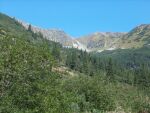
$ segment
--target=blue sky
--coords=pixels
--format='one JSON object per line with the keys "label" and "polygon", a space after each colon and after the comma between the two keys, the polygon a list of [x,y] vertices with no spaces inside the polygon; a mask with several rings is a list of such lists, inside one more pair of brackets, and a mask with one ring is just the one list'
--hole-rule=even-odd
{"label": "blue sky", "polygon": [[136,26],[140,24],[146,24],[150,23],[150,0],[0,0],[0,12],[2,12],[8,15],[13,16],[26,22],[28,22],[34,25],[45,28],[57,28],[62,29],[69,34],[75,37],[77,37],[95,32],[127,32],[129,31]]}

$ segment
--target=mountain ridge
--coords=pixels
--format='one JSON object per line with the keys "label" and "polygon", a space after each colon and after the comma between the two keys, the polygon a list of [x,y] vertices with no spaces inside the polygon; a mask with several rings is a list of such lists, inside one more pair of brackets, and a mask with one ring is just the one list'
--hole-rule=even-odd
{"label": "mountain ridge", "polygon": [[[150,28],[150,24],[142,24],[132,29],[131,31],[127,32],[98,32],[92,33],[88,35],[83,36],[76,38],[69,35],[64,31],[60,29],[44,29],[30,24],[22,21],[20,20],[16,20],[23,26],[27,29],[31,26],[32,31],[36,33],[40,33],[39,32],[47,39],[56,42],[58,42],[64,46],[62,47],[72,48],[76,48],[82,50],[86,50],[87,52],[91,52],[95,51],[96,52],[100,52],[106,50],[124,49],[133,48],[137,48],[141,47],[147,43],[148,44],[150,44],[142,40],[146,38],[144,37],[145,38],[142,37],[146,35],[140,36],[140,33],[144,33],[146,32],[148,36],[145,40],[149,40],[150,33],[149,32]],[[142,39],[140,41],[136,41],[140,39],[138,38]],[[139,31],[139,35],[138,33]]]}

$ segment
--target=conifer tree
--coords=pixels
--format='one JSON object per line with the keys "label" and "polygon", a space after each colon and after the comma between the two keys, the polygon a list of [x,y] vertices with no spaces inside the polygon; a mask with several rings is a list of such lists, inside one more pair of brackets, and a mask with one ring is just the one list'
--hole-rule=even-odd
{"label": "conifer tree", "polygon": [[29,30],[31,33],[32,29],[31,23],[28,28],[28,32]]}
{"label": "conifer tree", "polygon": [[111,57],[108,62],[108,65],[106,69],[106,74],[109,79],[110,80],[112,80],[110,81],[114,80],[113,65]]}

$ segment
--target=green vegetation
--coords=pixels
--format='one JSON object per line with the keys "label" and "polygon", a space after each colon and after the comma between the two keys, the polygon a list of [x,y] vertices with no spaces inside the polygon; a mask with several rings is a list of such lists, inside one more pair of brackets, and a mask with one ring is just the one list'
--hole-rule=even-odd
{"label": "green vegetation", "polygon": [[[40,33],[34,34],[30,28],[26,30],[17,22],[13,19],[6,16],[7,15],[0,14],[0,87],[0,113],[107,113],[112,111],[120,113],[120,112],[133,113],[150,113],[150,69],[149,71],[150,63],[150,50],[149,45],[139,49],[118,50],[110,52],[110,51],[103,52],[100,54],[90,53],[72,48],[68,49],[61,46],[60,44],[46,40]],[[68,72],[61,73],[56,69],[60,67],[68,67]],[[75,72],[76,76],[69,76],[69,72]],[[56,71],[52,71],[55,67]]]}

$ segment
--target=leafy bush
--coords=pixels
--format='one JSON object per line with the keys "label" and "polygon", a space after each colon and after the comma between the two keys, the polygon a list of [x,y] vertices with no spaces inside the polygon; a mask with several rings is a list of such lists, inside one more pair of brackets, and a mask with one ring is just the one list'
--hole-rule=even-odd
{"label": "leafy bush", "polygon": [[79,107],[81,112],[88,111],[94,111],[92,110],[96,109],[100,111],[111,111],[115,109],[116,105],[115,106],[115,101],[113,99],[113,95],[111,95],[111,93],[107,91],[107,87],[105,87],[104,83],[100,80],[103,80],[97,77],[95,78],[94,76],[93,78],[89,77],[78,77],[68,81],[66,81],[64,88],[65,86],[65,91],[73,92],[76,96],[80,98],[79,102],[78,103],[78,107]]}

